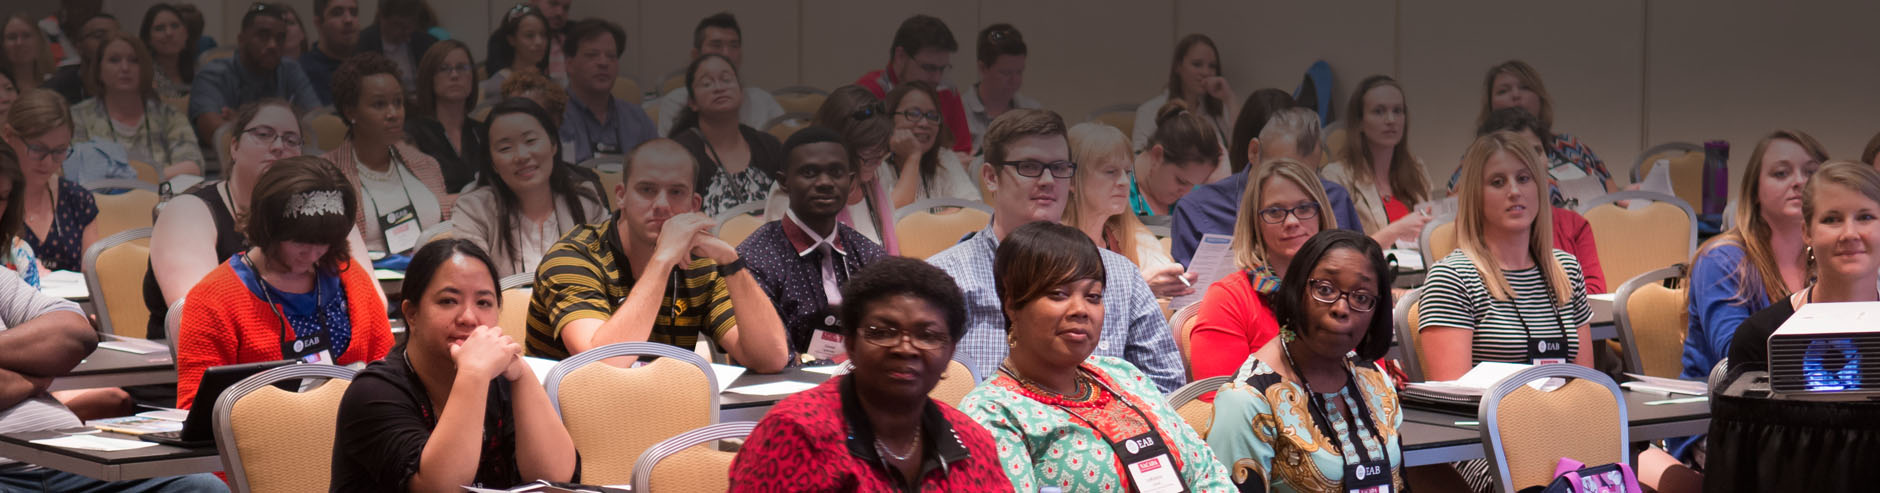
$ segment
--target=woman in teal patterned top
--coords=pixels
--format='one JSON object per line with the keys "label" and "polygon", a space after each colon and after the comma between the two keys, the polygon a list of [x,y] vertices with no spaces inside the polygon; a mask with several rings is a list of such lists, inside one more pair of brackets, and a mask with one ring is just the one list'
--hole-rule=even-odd
{"label": "woman in teal patterned top", "polygon": [[989,430],[998,444],[1000,460],[1015,492],[1029,493],[1052,487],[1060,491],[1231,492],[1226,471],[1194,430],[1169,407],[1155,385],[1135,367],[1119,358],[1092,357],[1102,329],[1104,270],[1096,246],[1081,231],[1066,225],[1036,222],[1018,228],[1000,243],[994,262],[997,291],[1004,305],[1010,351],[996,375],[976,388],[961,402],[960,409]]}
{"label": "woman in teal patterned top", "polygon": [[1402,454],[1397,430],[1403,418],[1391,381],[1371,364],[1389,349],[1393,324],[1387,312],[1391,274],[1376,243],[1359,233],[1345,230],[1328,230],[1312,237],[1292,260],[1282,285],[1304,287],[1267,294],[1283,330],[1280,344],[1269,344],[1254,353],[1216,397],[1214,421],[1207,443],[1228,469],[1240,491],[1312,492],[1401,491]]}

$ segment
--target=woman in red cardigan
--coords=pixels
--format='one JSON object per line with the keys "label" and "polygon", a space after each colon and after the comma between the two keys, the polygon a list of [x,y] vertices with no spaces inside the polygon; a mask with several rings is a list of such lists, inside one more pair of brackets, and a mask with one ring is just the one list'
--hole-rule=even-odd
{"label": "woman in red cardigan", "polygon": [[[1231,247],[1242,272],[1229,275],[1214,283],[1204,296],[1190,338],[1192,378],[1196,380],[1223,375],[1234,375],[1253,353],[1273,338],[1279,329],[1273,314],[1261,296],[1279,288],[1280,279],[1295,253],[1313,234],[1338,227],[1325,204],[1330,204],[1316,175],[1309,167],[1295,160],[1282,158],[1266,162],[1253,171],[1243,194]],[[1211,394],[1203,397],[1211,402]]]}
{"label": "woman in red cardigan", "polygon": [[370,273],[351,260],[348,239],[358,208],[355,192],[338,168],[318,157],[304,156],[278,160],[259,179],[246,217],[241,218],[246,236],[254,247],[227,260],[197,283],[186,297],[177,342],[178,408],[190,407],[204,370],[216,366],[287,359],[324,364],[364,363],[384,358],[393,344],[385,307]]}

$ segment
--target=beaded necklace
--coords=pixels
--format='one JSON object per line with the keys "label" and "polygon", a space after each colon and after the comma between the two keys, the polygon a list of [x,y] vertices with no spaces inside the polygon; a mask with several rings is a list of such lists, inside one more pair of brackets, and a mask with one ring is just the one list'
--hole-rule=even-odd
{"label": "beaded necklace", "polygon": [[1019,384],[1021,389],[1030,397],[1042,403],[1053,406],[1100,407],[1107,405],[1110,397],[1107,393],[1097,391],[1089,377],[1079,368],[1075,382],[1076,389],[1074,395],[1066,395],[1048,389],[1032,380],[1022,377],[1007,364],[1002,364],[999,370]]}

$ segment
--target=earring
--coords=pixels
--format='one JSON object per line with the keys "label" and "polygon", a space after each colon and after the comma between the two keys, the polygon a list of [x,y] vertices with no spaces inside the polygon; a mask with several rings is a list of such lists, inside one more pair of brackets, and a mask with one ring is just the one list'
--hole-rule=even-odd
{"label": "earring", "polygon": [[1008,349],[1016,349],[1016,340],[1014,334],[1008,333],[1007,341],[1008,343]]}
{"label": "earring", "polygon": [[1814,263],[1816,261],[1812,246],[1808,246],[1805,248],[1807,261],[1810,263]]}

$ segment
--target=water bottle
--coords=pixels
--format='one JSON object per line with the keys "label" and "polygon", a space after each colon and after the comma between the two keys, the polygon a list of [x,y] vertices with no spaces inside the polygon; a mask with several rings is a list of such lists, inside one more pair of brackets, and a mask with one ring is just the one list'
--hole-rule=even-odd
{"label": "water bottle", "polygon": [[1720,140],[1706,141],[1704,145],[1705,158],[1703,169],[1703,180],[1701,212],[1706,222],[1716,223],[1720,221],[1729,198],[1729,175],[1728,164],[1729,142]]}

